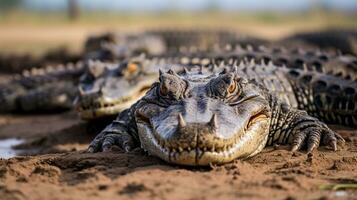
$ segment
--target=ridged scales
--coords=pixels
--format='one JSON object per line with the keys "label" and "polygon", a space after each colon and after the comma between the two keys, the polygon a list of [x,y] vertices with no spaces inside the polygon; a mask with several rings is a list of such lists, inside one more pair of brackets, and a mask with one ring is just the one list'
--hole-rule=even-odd
{"label": "ridged scales", "polygon": [[272,49],[264,47],[260,47],[259,49],[254,49],[251,47],[244,48],[238,45],[236,47],[228,50],[219,49],[215,51],[209,52],[184,53],[166,54],[159,56],[152,57],[148,56],[147,59],[162,59],[169,63],[177,63],[187,65],[204,65],[202,66],[213,64],[220,65],[222,62],[226,65],[231,65],[235,62],[238,62],[246,59],[250,60],[253,59],[257,62],[263,61],[267,63],[271,61],[278,67],[285,66],[289,68],[335,75],[345,79],[357,81],[357,59],[352,56],[342,55],[318,51],[316,52],[312,52],[300,50]]}
{"label": "ridged scales", "polygon": [[282,69],[277,69],[277,67],[271,63],[267,64],[261,63],[263,64],[256,64],[253,60],[249,64],[245,64],[241,63],[238,67],[239,72],[244,77],[250,80],[256,81],[261,84],[280,99],[293,107],[298,107],[298,103],[295,96],[294,90]]}
{"label": "ridged scales", "polygon": [[344,80],[337,77],[320,73],[316,73],[293,70],[289,70],[288,75],[291,84],[295,92],[295,96],[297,97],[298,104],[298,108],[306,111],[310,114],[329,123],[344,124],[344,125],[355,126],[357,125],[357,82],[355,81]]}
{"label": "ridged scales", "polygon": [[283,67],[277,67],[271,63],[267,64],[264,63],[258,64],[252,61],[248,64],[243,62],[237,66],[238,72],[244,77],[248,79],[253,80],[261,84],[282,101],[295,108],[307,111],[309,114],[329,123],[340,124],[351,126],[357,126],[357,81],[346,80],[332,75],[328,75],[321,73]]}

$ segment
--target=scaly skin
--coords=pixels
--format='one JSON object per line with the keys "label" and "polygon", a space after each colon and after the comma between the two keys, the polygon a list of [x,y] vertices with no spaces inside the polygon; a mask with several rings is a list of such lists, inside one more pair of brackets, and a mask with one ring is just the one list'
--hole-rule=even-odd
{"label": "scaly skin", "polygon": [[141,53],[147,53],[151,55],[157,55],[162,54],[167,51],[167,47],[161,37],[155,35],[139,34],[120,35],[118,34],[105,34],[107,35],[100,36],[93,38],[88,39],[85,45],[85,54],[84,59],[92,59],[104,61],[121,61],[132,56],[138,55]]}
{"label": "scaly skin", "polygon": [[123,110],[131,106],[138,99],[143,95],[153,82],[157,79],[157,75],[137,68],[142,67],[131,62],[130,64],[124,63],[120,64],[116,63],[105,63],[98,61],[90,61],[86,72],[81,76],[78,88],[79,88],[79,93],[76,99],[75,104],[76,110],[78,111],[81,118],[87,120],[116,115]]}
{"label": "scaly skin", "polygon": [[304,51],[300,49],[296,50],[289,50],[281,48],[274,48],[274,49],[261,46],[258,50],[251,47],[243,48],[238,44],[235,48],[227,50],[219,50],[216,52],[205,52],[174,54],[167,54],[160,56],[153,56],[148,58],[160,58],[173,60],[170,62],[177,62],[186,65],[202,65],[215,64],[220,65],[222,61],[223,63],[232,65],[235,62],[243,60],[244,58],[253,59],[257,62],[263,61],[267,64],[270,60],[277,66],[283,66],[310,71],[322,72],[326,74],[332,74],[347,79],[357,81],[357,58],[353,56],[341,55],[331,53],[316,51]]}
{"label": "scaly skin", "polygon": [[[81,88],[77,104],[77,108],[80,114],[83,119],[91,119],[116,114],[128,107],[142,96],[144,91],[156,80],[158,69],[167,70],[171,68],[178,73],[184,71],[184,65],[189,69],[197,65],[201,66],[211,72],[216,72],[222,70],[222,66],[226,65],[232,65],[243,60],[252,59],[263,62],[270,61],[282,68],[300,69],[307,72],[330,74],[344,78],[348,82],[355,77],[357,77],[357,73],[353,62],[357,58],[351,57],[352,60],[348,60],[346,56],[331,55],[320,52],[289,51],[282,49],[271,50],[266,48],[259,50],[237,48],[234,50],[230,50],[226,52],[198,53],[167,54],[159,56],[152,56],[131,58],[126,62],[120,64],[110,70],[104,70],[106,64],[100,64],[100,62],[93,63],[93,71],[98,71],[101,73],[91,73],[90,71],[84,75],[79,87]],[[206,67],[213,64],[214,68]],[[345,125],[348,122],[338,122]],[[117,82],[113,85],[109,82]],[[339,78],[335,81],[339,82]],[[297,103],[293,106],[297,107]]]}
{"label": "scaly skin", "polygon": [[264,41],[254,38],[243,37],[232,31],[223,30],[205,29],[189,29],[183,30],[171,29],[164,29],[162,30],[156,30],[146,31],[145,34],[158,36],[162,38],[167,47],[167,50],[172,53],[192,51],[208,51],[214,47],[218,45],[230,44],[235,43],[254,42],[258,40],[259,43]]}
{"label": "scaly skin", "polygon": [[170,29],[164,30],[154,30],[128,34],[120,34],[108,33],[94,37],[90,37],[85,44],[85,59],[95,59],[105,61],[121,61],[126,58],[132,57],[141,53],[146,53],[150,55],[161,55],[169,52],[174,54],[196,52],[208,52],[214,50],[216,47],[228,44],[242,44],[240,45],[252,44],[256,46],[267,43],[261,39],[241,36],[232,31],[203,29],[188,29],[184,30]]}
{"label": "scaly skin", "polygon": [[81,56],[68,52],[68,50],[64,48],[55,49],[47,52],[41,57],[36,57],[30,54],[0,54],[0,73],[21,73],[23,70],[30,69],[35,66],[37,67],[51,65],[55,65],[61,63],[74,62],[78,62],[81,58]]}
{"label": "scaly skin", "polygon": [[318,47],[328,49],[338,49],[343,53],[348,54],[357,55],[357,31],[352,29],[348,30],[348,29],[343,30],[339,29],[330,29],[325,30],[313,32],[298,33],[289,37],[284,40],[287,41],[301,41],[318,46]]}
{"label": "scaly skin", "polygon": [[[221,73],[200,73],[194,72],[177,75],[172,69],[165,73],[160,72],[159,82],[154,83],[146,95],[129,108],[123,112],[93,140],[88,149],[89,152],[108,151],[113,145],[117,145],[128,151],[140,145],[145,151],[168,162],[185,165],[198,165],[221,164],[237,159],[253,156],[261,151],[266,145],[291,143],[292,150],[299,150],[306,143],[307,152],[310,152],[321,144],[336,150],[338,141],[343,141],[342,137],[328,128],[324,123],[309,115],[304,111],[293,108],[289,103],[301,103],[296,100],[294,87],[304,88],[310,86],[315,93],[314,84],[307,83],[298,87],[295,75],[292,75],[292,70],[263,65],[259,67],[253,63],[242,63],[240,67],[236,66],[230,66]],[[283,97],[289,98],[286,102],[282,101]]]}
{"label": "scaly skin", "polygon": [[0,112],[53,112],[61,110],[67,110],[72,108],[72,103],[74,98],[77,94],[77,84],[79,76],[83,73],[85,66],[83,63],[79,62],[75,64],[59,65],[54,67],[50,66],[43,68],[34,68],[29,71],[24,71],[22,75],[15,75],[12,80],[7,83],[2,84],[0,87],[0,104],[2,105],[0,108]]}

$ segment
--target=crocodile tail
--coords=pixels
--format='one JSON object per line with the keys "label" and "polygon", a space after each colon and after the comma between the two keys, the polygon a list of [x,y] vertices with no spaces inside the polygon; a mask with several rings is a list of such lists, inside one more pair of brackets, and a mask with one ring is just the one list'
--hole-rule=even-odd
{"label": "crocodile tail", "polygon": [[291,84],[294,88],[294,92],[298,103],[298,108],[306,110],[310,114],[323,120],[328,123],[338,124],[350,126],[357,126],[357,81],[343,79],[339,77],[327,74],[297,70],[288,70],[288,74]]}

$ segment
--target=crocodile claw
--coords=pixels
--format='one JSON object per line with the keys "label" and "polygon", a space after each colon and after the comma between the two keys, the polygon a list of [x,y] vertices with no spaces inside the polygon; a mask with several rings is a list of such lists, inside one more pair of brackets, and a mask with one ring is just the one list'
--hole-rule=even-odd
{"label": "crocodile claw", "polygon": [[95,151],[93,147],[88,147],[87,152],[90,153],[94,153]]}
{"label": "crocodile claw", "polygon": [[101,133],[92,141],[87,150],[88,153],[93,153],[101,151],[106,152],[110,151],[113,146],[117,146],[121,148],[126,152],[128,152],[132,150],[135,146],[133,140],[133,139],[129,134],[125,133],[106,133],[105,131]]}
{"label": "crocodile claw", "polygon": [[291,151],[296,151],[301,149],[304,144],[306,144],[307,148],[307,153],[310,153],[321,144],[322,145],[329,147],[331,150],[336,151],[337,149],[337,143],[339,142],[344,143],[344,139],[337,133],[333,131],[324,124],[322,122],[316,121],[313,126],[310,126],[301,130],[293,136]]}

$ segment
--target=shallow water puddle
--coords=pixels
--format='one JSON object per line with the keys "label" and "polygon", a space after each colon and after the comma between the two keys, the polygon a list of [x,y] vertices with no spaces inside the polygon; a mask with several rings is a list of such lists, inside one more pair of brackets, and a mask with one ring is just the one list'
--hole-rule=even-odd
{"label": "shallow water puddle", "polygon": [[13,157],[17,155],[20,151],[21,150],[16,150],[12,148],[14,146],[23,143],[24,141],[23,139],[13,138],[7,138],[9,139],[4,139],[0,140],[0,158],[5,158],[5,159]]}

